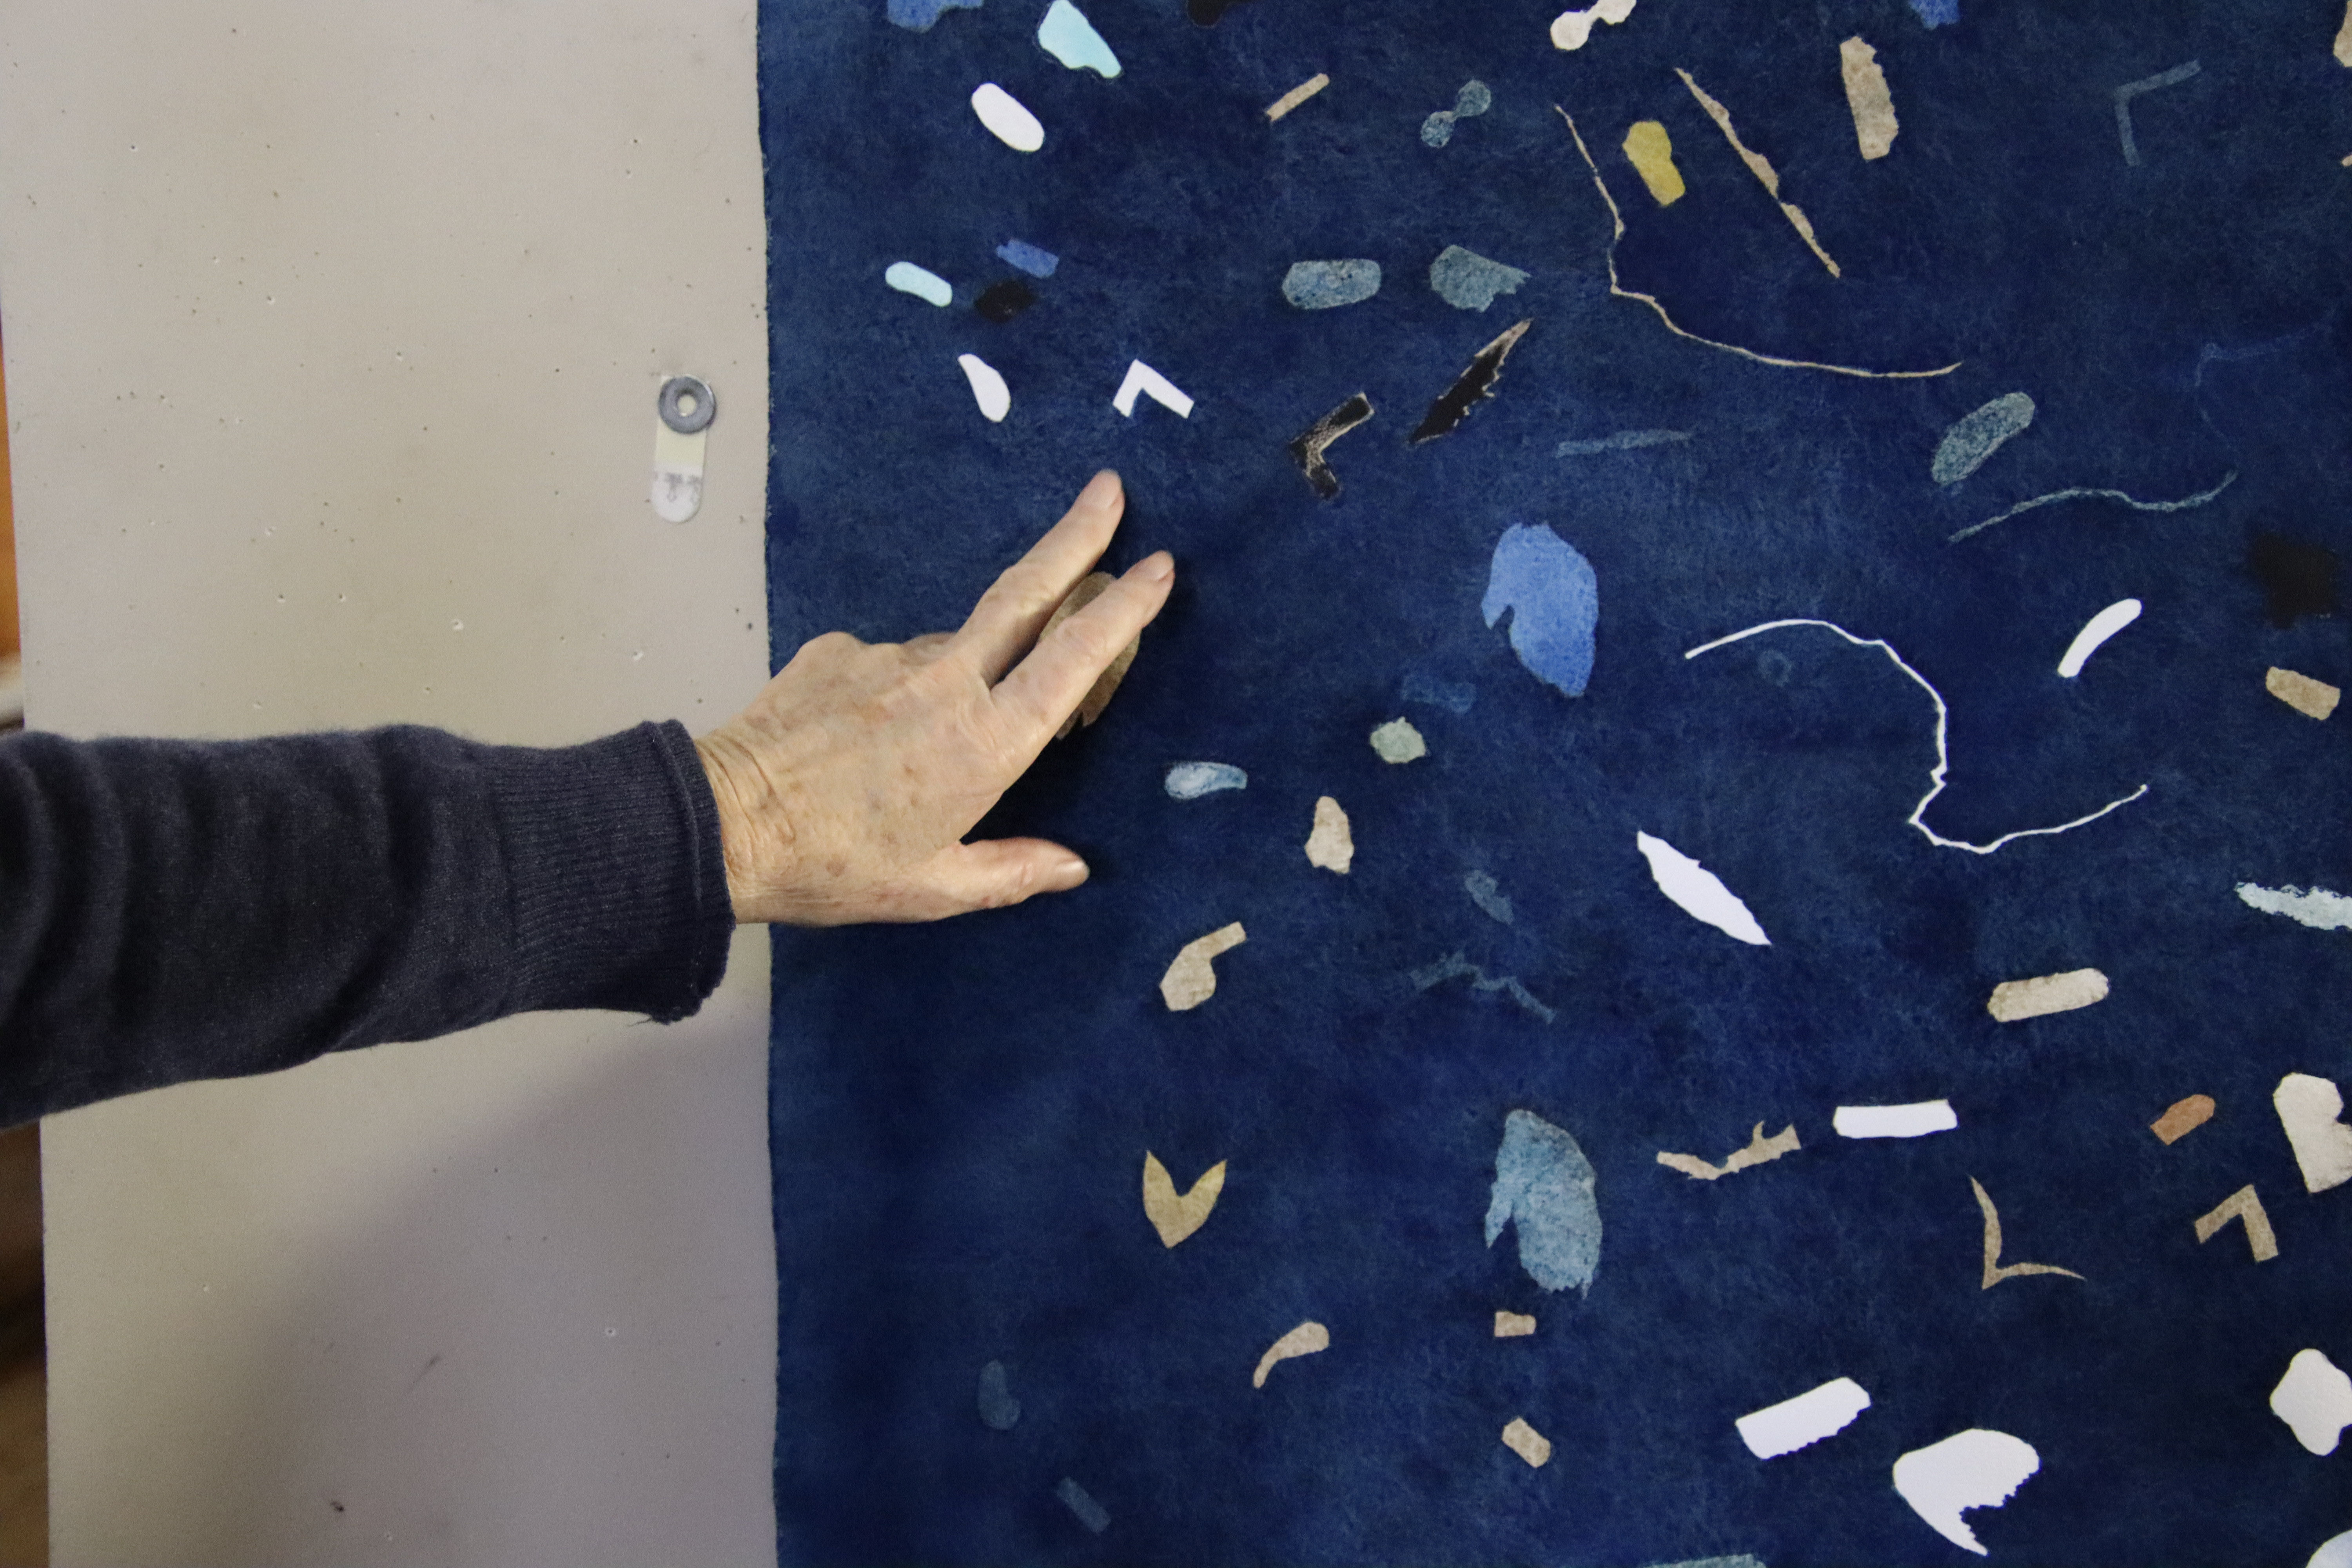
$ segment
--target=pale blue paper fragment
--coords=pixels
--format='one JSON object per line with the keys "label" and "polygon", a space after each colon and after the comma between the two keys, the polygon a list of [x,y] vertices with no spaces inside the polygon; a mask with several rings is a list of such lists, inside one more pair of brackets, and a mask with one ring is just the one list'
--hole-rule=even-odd
{"label": "pale blue paper fragment", "polygon": [[2312,929],[2324,931],[2352,928],[2352,898],[2316,886],[2307,890],[2292,885],[2273,889],[2250,882],[2238,885],[2236,893],[2246,905],[2264,912],[2288,917]]}
{"label": "pale blue paper fragment", "polygon": [[2019,391],[1990,401],[1952,425],[1940,440],[1931,464],[1931,478],[1940,485],[1955,484],[1976,471],[1998,447],[2030,426],[2037,408],[2030,395]]}
{"label": "pale blue paper fragment", "polygon": [[1597,1271],[1602,1228],[1595,1194],[1597,1173],[1571,1135],[1527,1110],[1511,1111],[1496,1160],[1496,1173],[1484,1232],[1490,1248],[1507,1223],[1516,1228],[1521,1267],[1545,1289],[1554,1291],[1573,1288],[1587,1293]]}
{"label": "pale blue paper fragment", "polygon": [[1058,257],[1055,254],[1019,239],[1012,239],[997,247],[995,254],[1009,265],[1036,277],[1043,278],[1053,276],[1058,265]]}
{"label": "pale blue paper fragment", "polygon": [[1248,775],[1242,768],[1227,763],[1206,762],[1185,762],[1171,765],[1165,775],[1164,785],[1167,794],[1173,799],[1190,800],[1218,792],[1246,788]]}
{"label": "pale blue paper fragment", "polygon": [[1466,714],[1475,704],[1477,693],[1475,684],[1446,682],[1420,669],[1407,673],[1402,684],[1402,696],[1406,701],[1439,707],[1456,714]]}
{"label": "pale blue paper fragment", "polygon": [[1381,281],[1381,268],[1377,261],[1366,258],[1298,261],[1288,268],[1281,287],[1287,302],[1302,310],[1329,309],[1360,302],[1377,294]]}
{"label": "pale blue paper fragment", "polygon": [[1506,925],[1514,924],[1515,911],[1511,900],[1499,892],[1499,884],[1492,875],[1483,870],[1474,868],[1464,879],[1465,889],[1474,904],[1491,918]]}
{"label": "pale blue paper fragment", "polygon": [[1942,26],[1955,24],[1959,20],[1959,0],[1909,0],[1910,6],[1924,25],[1930,29]]}
{"label": "pale blue paper fragment", "polygon": [[1069,69],[1091,68],[1107,79],[1120,76],[1122,68],[1113,51],[1083,14],[1067,0],[1055,0],[1038,29],[1037,42]]}
{"label": "pale blue paper fragment", "polygon": [[977,1395],[978,1413],[984,1425],[996,1431],[1008,1431],[1019,1421],[1022,1412],[1021,1403],[1010,1394],[1005,1368],[1000,1361],[991,1361],[982,1367],[978,1382]]}
{"label": "pale blue paper fragment", "polygon": [[1604,452],[1635,449],[1691,440],[1690,432],[1664,429],[1622,430],[1604,437],[1564,440],[1556,449],[1556,456],[1562,458],[1596,455]]}
{"label": "pale blue paper fragment", "polygon": [[1515,293],[1527,279],[1528,273],[1490,259],[1458,246],[1448,246],[1430,267],[1430,286],[1454,308],[1485,311],[1500,294]]}
{"label": "pale blue paper fragment", "polygon": [[1056,1495],[1089,1531],[1099,1534],[1106,1531],[1110,1521],[1110,1517],[1107,1510],[1074,1479],[1064,1478],[1056,1487]]}
{"label": "pale blue paper fragment", "polygon": [[887,17],[893,24],[911,30],[928,31],[946,10],[962,8],[978,9],[982,0],[887,0]]}
{"label": "pale blue paper fragment", "polygon": [[1544,525],[1514,525],[1506,531],[1495,550],[1482,610],[1486,626],[1493,627],[1507,610],[1511,613],[1510,644],[1522,664],[1540,679],[1573,698],[1585,691],[1593,664],[1598,611],[1597,578],[1590,563]]}
{"label": "pale blue paper fragment", "polygon": [[952,300],[952,287],[943,279],[915,264],[901,261],[894,263],[885,271],[885,281],[892,289],[924,300],[936,306],[946,308]]}
{"label": "pale blue paper fragment", "polygon": [[1482,81],[1474,79],[1465,83],[1458,92],[1455,107],[1452,110],[1436,111],[1426,117],[1420,135],[1425,145],[1441,149],[1450,142],[1457,121],[1484,114],[1491,109],[1493,99],[1491,89]]}

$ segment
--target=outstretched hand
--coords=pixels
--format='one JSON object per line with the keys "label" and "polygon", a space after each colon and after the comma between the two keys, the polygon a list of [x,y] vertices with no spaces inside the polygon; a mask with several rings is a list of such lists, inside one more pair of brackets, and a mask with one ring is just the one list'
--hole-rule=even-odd
{"label": "outstretched hand", "polygon": [[867,645],[843,632],[807,642],[740,716],[696,742],[718,804],[729,888],[738,921],[810,925],[928,921],[1078,887],[1089,871],[1071,849],[1034,837],[964,842],[963,837],[1033,762],[1118,652],[1158,614],[1172,585],[1173,562],[1165,551],[1151,555],[1040,641],[1046,619],[1105,552],[1124,510],[1118,476],[1108,470],[1096,475],[1061,521],[984,594],[961,629],[895,645]]}

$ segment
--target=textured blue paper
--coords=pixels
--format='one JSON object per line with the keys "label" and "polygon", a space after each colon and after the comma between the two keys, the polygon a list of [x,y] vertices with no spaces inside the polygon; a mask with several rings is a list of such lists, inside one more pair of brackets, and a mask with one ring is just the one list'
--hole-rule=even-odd
{"label": "textured blue paper", "polygon": [[[1202,28],[1173,0],[1087,4],[1124,74],[1067,71],[1035,43],[1045,0],[946,11],[927,33],[891,26],[882,0],[768,0],[761,16],[774,341],[770,592],[778,657],[827,628],[892,639],[951,626],[1099,465],[1120,468],[1132,499],[1111,566],[1171,547],[1178,587],[1103,721],[1054,748],[982,830],[1050,834],[1095,867],[1081,892],[942,926],[778,934],[772,1092],[780,1312],[779,1552],[788,1563],[1647,1563],[1748,1554],[1774,1565],[1967,1562],[1892,1490],[1895,1458],[1976,1426],[2032,1443],[2042,1471],[1971,1526],[2003,1563],[2295,1563],[2352,1521],[2352,1452],[2306,1454],[2264,1402],[2299,1348],[2352,1365],[2352,1187],[2307,1195],[2267,1102],[2288,1070],[2352,1080],[2352,945],[2240,901],[2237,883],[2352,889],[2345,716],[2315,724],[2263,692],[2270,665],[2352,681],[2341,616],[2273,624],[2247,552],[2257,532],[2347,551],[2352,76],[2328,55],[2341,5],[2147,4],[1910,5],[1643,5],[1570,55],[1546,40],[1554,5],[1250,2]],[[1608,1247],[1588,1295],[1547,1293],[1481,1231],[1507,1115],[1522,1109],[1569,1131],[1592,1164]],[[1572,700],[1532,675],[1480,613],[1495,545],[1517,522],[1571,540],[1607,592],[1590,687]],[[1926,821],[1978,844],[2148,793],[2092,825],[1979,857],[1906,826],[1935,765],[1933,702],[1878,651],[1796,627],[1685,660],[1692,647],[1780,617],[1818,617],[1894,647],[1949,704],[1950,778]],[[913,256],[976,299],[1011,235],[1060,258],[1033,307],[1004,324],[892,292],[881,269]],[[1554,104],[1573,114],[1627,222],[1616,268],[1691,331],[1786,358],[1953,374],[1895,382],[1769,367],[1684,340],[1608,287],[1609,216]],[[1759,1463],[1732,1421],[1840,1375],[1868,1388],[1873,1406],[1837,1437]],[[1772,933],[1750,948],[1685,915],[1653,885],[1637,830],[1704,861]],[[1837,48],[1856,33],[1877,49],[1902,125],[1889,157],[1859,158]],[[2114,983],[2098,1006],[2004,1026],[1984,1010],[1996,983],[2089,965]],[[1231,1163],[1209,1222],[1171,1251],[1139,1207],[1146,1148],[1183,1183]],[[1492,396],[1442,440],[1404,439],[1482,344],[1532,317]],[[1956,420],[2022,390],[2034,423],[1949,487],[1929,467]],[[1237,919],[1248,928],[1202,1008],[1169,1014],[1156,983],[1181,944]],[[1529,272],[1491,312],[1459,311],[1420,282],[1454,244]],[[1840,1141],[1833,1107],[1949,1098],[1958,1129],[1921,1140]],[[1372,258],[1391,282],[1347,310],[1298,310],[1281,291],[1295,261]],[[1718,98],[1842,267],[1830,277],[1674,74]],[[1359,390],[1379,412],[1328,451],[1343,492],[1320,501],[1284,447]],[[1660,1149],[1721,1161],[1758,1123],[1798,1126],[1802,1150],[1711,1184],[1656,1165]],[[1617,149],[1636,119],[1666,124],[1689,195],[1660,210]],[[2282,1247],[2256,1266],[2237,1226],[2199,1247],[2189,1222],[2251,1181]],[[2008,1254],[2078,1270],[1983,1289],[1975,1176],[2000,1205]],[[2147,611],[2072,681],[2054,666],[2086,616],[2126,595]],[[1046,126],[1034,155],[991,138],[967,101],[995,80]],[[1353,872],[1316,871],[1299,848],[1322,794],[1353,822]],[[2082,496],[1947,541],[2023,500],[2072,488],[2173,501],[2236,474],[2210,502],[2164,512]],[[1251,1389],[1262,1350],[1303,1319],[1328,1324],[1332,1348]],[[1108,400],[1136,358],[1198,400],[1190,418]],[[1174,802],[1166,769],[1205,757],[1245,768],[1248,789]],[[1494,103],[1438,150],[1419,127],[1473,79]],[[971,352],[1004,374],[1012,413],[987,424],[955,365]],[[2147,1123],[2187,1093],[2214,1096],[2215,1121],[2167,1148]],[[2113,90],[2196,59],[2197,75],[2130,100],[2137,166],[2124,159]],[[1021,1420],[992,1431],[973,1395],[989,1362],[1006,1367]],[[1365,737],[1403,714],[1429,755],[1391,767]],[[1518,1416],[1555,1445],[1535,1470],[1498,1442]],[[1264,108],[1317,71],[1332,85],[1272,125]],[[1509,926],[1472,902],[1472,870],[1509,891]],[[1056,1495],[1066,1477],[1109,1516],[1097,1535]],[[1536,1314],[1534,1337],[1494,1340],[1496,1310]]]}

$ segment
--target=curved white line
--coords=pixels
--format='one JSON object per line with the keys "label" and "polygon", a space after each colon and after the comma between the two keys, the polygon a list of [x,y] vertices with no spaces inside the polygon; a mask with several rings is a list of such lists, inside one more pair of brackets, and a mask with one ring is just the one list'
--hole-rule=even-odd
{"label": "curved white line", "polygon": [[2078,677],[2089,658],[2105,642],[2138,618],[2144,607],[2137,598],[2126,598],[2107,606],[2089,620],[2069,645],[2057,668],[2057,673],[2063,678],[2071,679]]}
{"label": "curved white line", "polygon": [[1884,639],[1863,638],[1825,619],[1790,618],[1759,624],[1685,651],[1685,660],[1759,634],[1790,626],[1817,626],[1829,629],[1854,646],[1879,648],[1902,671],[1929,695],[1937,709],[1935,737],[1938,760],[1931,773],[1931,788],[1920,799],[1907,821],[1937,847],[1962,849],[1980,855],[1990,854],[2019,838],[2060,834],[2090,823],[2146,795],[2149,786],[2145,783],[2130,794],[2081,817],[2057,826],[2015,831],[1985,845],[1945,838],[1924,823],[1924,811],[1947,786],[1948,765],[1948,710],[1940,694]]}

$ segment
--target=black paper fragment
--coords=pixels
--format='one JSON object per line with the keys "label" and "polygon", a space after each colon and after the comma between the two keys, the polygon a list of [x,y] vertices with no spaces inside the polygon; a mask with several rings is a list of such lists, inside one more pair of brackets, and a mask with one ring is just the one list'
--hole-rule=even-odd
{"label": "black paper fragment", "polygon": [[1318,496],[1327,500],[1337,499],[1342,487],[1325,459],[1324,452],[1330,444],[1373,416],[1375,411],[1367,395],[1360,391],[1315,422],[1289,443],[1287,450]]}
{"label": "black paper fragment", "polygon": [[1423,420],[1409,437],[1408,445],[1417,445],[1451,433],[1477,404],[1489,396],[1513,348],[1532,324],[1532,318],[1519,321],[1480,351],[1454,383],[1433,404]]}
{"label": "black paper fragment", "polygon": [[2336,553],[2326,546],[2292,540],[2281,534],[2267,531],[2256,533],[2250,546],[2246,564],[2265,590],[2271,624],[2278,629],[2289,628],[2303,616],[2332,616],[2337,609],[2336,576],[2338,563]]}
{"label": "black paper fragment", "polygon": [[990,286],[977,297],[974,308],[985,320],[999,323],[1008,322],[1036,303],[1039,296],[1027,284],[1018,279],[1004,279]]}

